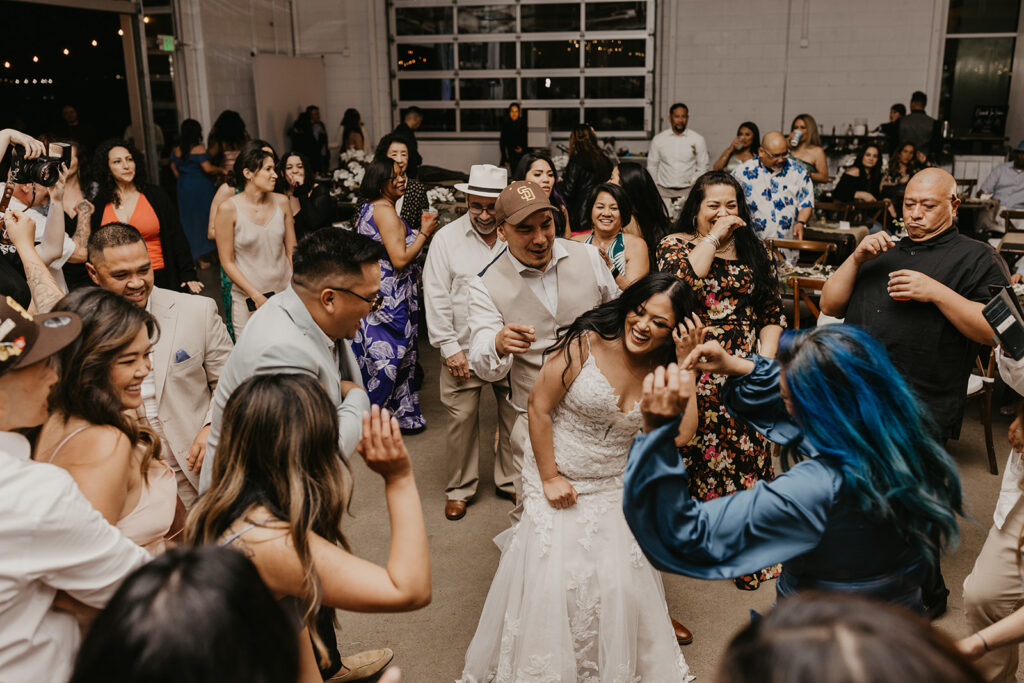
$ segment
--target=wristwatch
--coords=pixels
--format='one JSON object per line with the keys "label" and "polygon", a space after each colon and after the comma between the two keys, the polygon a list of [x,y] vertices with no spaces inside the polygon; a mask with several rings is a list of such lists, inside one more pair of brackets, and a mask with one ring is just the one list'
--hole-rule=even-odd
{"label": "wristwatch", "polygon": [[617,267],[613,266],[611,269],[611,273],[614,279],[618,278],[621,274]]}

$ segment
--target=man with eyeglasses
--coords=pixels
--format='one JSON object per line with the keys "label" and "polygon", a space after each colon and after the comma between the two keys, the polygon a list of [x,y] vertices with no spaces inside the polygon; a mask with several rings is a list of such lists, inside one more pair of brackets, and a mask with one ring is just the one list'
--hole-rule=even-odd
{"label": "man with eyeglasses", "polygon": [[[381,243],[345,229],[326,227],[307,235],[296,246],[292,255],[293,273],[290,286],[259,308],[249,320],[223,370],[213,398],[212,425],[200,474],[200,495],[210,488],[215,453],[222,427],[223,411],[230,396],[243,381],[258,374],[308,374],[320,381],[338,412],[340,456],[347,461],[352,457],[360,439],[363,413],[370,410],[370,400],[362,384],[360,372],[349,344],[364,317],[381,306],[379,260],[386,254]],[[394,653],[385,647],[339,658],[333,621],[333,610],[322,608],[316,628],[332,659],[329,666],[320,670],[325,680],[345,666],[349,671],[358,671],[358,677],[345,676],[347,682],[374,676],[389,662]]]}
{"label": "man with eyeglasses", "polygon": [[[906,187],[902,216],[908,235],[896,243],[885,231],[867,236],[822,287],[821,312],[829,316],[844,317],[846,323],[862,326],[886,346],[893,362],[931,414],[935,436],[942,443],[959,437],[968,381],[980,346],[992,344],[993,331],[981,312],[991,297],[990,287],[1008,285],[1010,276],[1005,262],[990,245],[961,235],[953,224],[959,202],[954,177],[942,169],[930,168],[916,173]],[[933,619],[945,611],[948,592],[937,567],[924,581],[921,596]]]}
{"label": "man with eyeglasses", "polygon": [[752,217],[754,230],[761,239],[803,239],[804,230],[813,210],[814,195],[812,182],[805,168],[788,156],[788,142],[780,131],[771,131],[764,136],[757,155],[733,170],[733,174],[742,187]]}
{"label": "man with eyeglasses", "polygon": [[479,477],[479,405],[485,387],[491,386],[497,403],[499,435],[494,464],[494,481],[498,496],[512,498],[515,470],[509,437],[516,418],[516,411],[508,399],[509,386],[507,376],[490,383],[473,373],[467,360],[470,338],[468,315],[469,283],[505,248],[505,243],[498,239],[495,202],[507,183],[507,170],[490,164],[471,166],[468,183],[455,184],[455,188],[466,195],[467,213],[438,231],[433,238],[423,272],[424,298],[430,343],[439,349],[446,368],[440,375],[440,399],[448,413],[447,429],[446,494],[445,517],[454,521],[465,516],[467,505],[476,494]]}

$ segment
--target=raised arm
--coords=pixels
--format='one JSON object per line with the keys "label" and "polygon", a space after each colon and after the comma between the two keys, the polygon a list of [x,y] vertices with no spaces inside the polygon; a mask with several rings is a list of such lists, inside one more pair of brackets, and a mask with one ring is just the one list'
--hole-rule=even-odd
{"label": "raised arm", "polygon": [[407,246],[405,227],[392,206],[385,204],[377,204],[373,210],[374,221],[380,232],[383,245],[394,267],[399,270],[403,269],[415,259],[431,234],[437,230],[437,216],[423,217],[422,228],[417,233],[413,242]]}
{"label": "raised arm", "polygon": [[831,317],[844,318],[854,287],[859,270],[862,265],[894,247],[896,242],[885,231],[867,236],[828,280],[823,286],[820,303],[821,312]]}
{"label": "raised arm", "polygon": [[35,221],[24,213],[11,209],[4,215],[4,222],[8,237],[16,249],[23,268],[31,296],[30,308],[42,313],[49,312],[64,295],[46,264],[40,258],[34,245]]}

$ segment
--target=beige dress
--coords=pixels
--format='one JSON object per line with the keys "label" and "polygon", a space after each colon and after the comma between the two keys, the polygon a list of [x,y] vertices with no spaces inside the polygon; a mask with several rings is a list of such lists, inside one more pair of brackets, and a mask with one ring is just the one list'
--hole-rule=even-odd
{"label": "beige dress", "polygon": [[[238,194],[227,201],[233,201],[236,211],[236,217],[234,229],[234,256],[235,264],[258,291],[265,294],[282,292],[289,285],[292,273],[291,264],[285,249],[285,219],[280,207],[275,203],[274,211],[265,224],[259,224],[248,217],[243,209]],[[233,282],[231,288],[232,297],[231,316],[236,339],[240,336],[245,325],[252,313],[246,304],[247,294]]]}

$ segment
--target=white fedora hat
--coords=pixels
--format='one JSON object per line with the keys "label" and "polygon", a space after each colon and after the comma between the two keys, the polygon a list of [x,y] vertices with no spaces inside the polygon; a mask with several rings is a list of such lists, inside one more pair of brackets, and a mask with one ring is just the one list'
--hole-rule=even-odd
{"label": "white fedora hat", "polygon": [[455,189],[467,194],[488,197],[498,197],[503,189],[508,185],[508,173],[507,169],[488,164],[470,166],[469,183],[458,183],[454,184]]}

